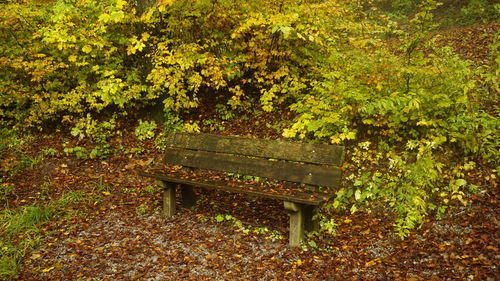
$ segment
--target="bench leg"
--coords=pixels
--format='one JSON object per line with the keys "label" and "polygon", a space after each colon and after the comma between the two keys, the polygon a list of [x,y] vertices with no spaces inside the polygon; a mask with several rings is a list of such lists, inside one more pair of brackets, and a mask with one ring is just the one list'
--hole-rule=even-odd
{"label": "bench leg", "polygon": [[189,208],[193,207],[196,203],[196,199],[194,191],[192,186],[181,184],[180,187],[181,187],[182,203],[184,208]]}
{"label": "bench leg", "polygon": [[313,220],[313,217],[317,210],[317,208],[316,206],[306,205],[305,207],[304,205],[305,221],[305,230],[309,232],[316,231],[320,230],[319,229],[319,223],[317,220]]}
{"label": "bench leg", "polygon": [[165,217],[169,217],[173,216],[176,212],[176,190],[175,186],[177,186],[173,183],[169,182],[162,181],[164,187],[163,192],[163,214]]}
{"label": "bench leg", "polygon": [[304,237],[305,216],[304,207],[303,205],[297,203],[285,201],[284,204],[285,209],[288,211],[290,218],[290,223],[289,246],[299,246],[302,241]]}

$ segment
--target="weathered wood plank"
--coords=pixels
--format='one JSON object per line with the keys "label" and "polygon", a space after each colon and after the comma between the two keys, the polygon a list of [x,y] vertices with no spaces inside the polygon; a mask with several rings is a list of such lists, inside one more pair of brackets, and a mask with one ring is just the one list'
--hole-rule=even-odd
{"label": "weathered wood plank", "polygon": [[304,215],[305,219],[304,225],[305,231],[311,232],[312,231],[318,231],[319,229],[319,223],[318,221],[313,219],[313,218],[317,211],[317,207],[315,206],[305,205],[307,206],[303,206]]}
{"label": "weathered wood plank", "polygon": [[167,145],[174,147],[187,149],[227,153],[258,157],[279,159],[318,164],[324,164],[338,166],[342,164],[344,153],[344,146],[320,144],[298,143],[279,140],[250,139],[241,137],[212,135],[206,134],[172,133],[167,141]]}
{"label": "weathered wood plank", "polygon": [[281,194],[267,193],[259,191],[240,188],[236,188],[228,186],[226,182],[199,182],[171,177],[165,174],[154,174],[143,172],[141,172],[140,175],[157,179],[162,181],[195,186],[206,188],[221,190],[229,192],[245,194],[261,197],[293,202],[298,203],[309,205],[317,206],[330,199],[333,196],[329,194],[318,194],[313,198],[311,198],[311,194],[297,194],[291,195]]}
{"label": "weathered wood plank", "polygon": [[270,161],[262,159],[256,159],[240,156],[214,153],[210,152],[171,148],[167,148],[165,152],[165,163],[184,166],[235,173],[243,175],[249,175],[300,183],[316,185],[328,187],[336,187],[340,184],[341,172],[338,167],[327,167],[308,164],[291,163],[283,161]]}

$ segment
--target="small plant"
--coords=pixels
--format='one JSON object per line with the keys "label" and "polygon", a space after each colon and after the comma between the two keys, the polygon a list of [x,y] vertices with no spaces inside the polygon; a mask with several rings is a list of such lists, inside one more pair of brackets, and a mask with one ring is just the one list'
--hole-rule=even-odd
{"label": "small plant", "polygon": [[217,104],[216,107],[216,111],[220,119],[226,121],[232,120],[235,116],[234,112],[225,105],[223,104]]}
{"label": "small plant", "polygon": [[136,155],[144,153],[145,149],[144,147],[140,146],[136,147],[134,147],[130,149],[125,151],[126,154],[129,154]]}
{"label": "small plant", "polygon": [[270,239],[273,241],[285,239],[282,233],[276,230],[271,231],[266,227],[254,227],[256,228],[252,228],[252,232],[258,234],[262,234],[266,235],[266,238]]}
{"label": "small plant", "polygon": [[267,237],[273,241],[280,240],[286,239],[285,238],[285,236],[280,232],[276,230],[272,230],[274,231],[271,231]]}
{"label": "small plant", "polygon": [[161,187],[157,185],[149,185],[145,187],[145,192],[149,193],[150,194],[157,194],[161,189]]}
{"label": "small plant", "polygon": [[198,122],[189,121],[189,122],[184,123],[184,129],[186,132],[193,133],[198,133],[200,132],[200,128]]}
{"label": "small plant", "polygon": [[53,202],[53,205],[57,208],[55,209],[60,209],[66,206],[73,204],[81,203],[82,202],[95,200],[96,198],[90,194],[87,193],[83,191],[70,191],[68,192],[63,194],[58,200]]}
{"label": "small plant", "polygon": [[[80,139],[89,138],[95,143],[95,147],[87,155],[87,151],[76,147],[71,150],[71,148],[65,149],[66,154],[74,152],[79,159],[85,159],[88,157],[92,159],[100,158],[102,159],[107,157],[111,151],[111,149],[108,140],[111,135],[116,134],[121,135],[120,131],[116,131],[116,121],[114,115],[109,121],[99,122],[92,118],[90,114],[87,114],[85,118],[79,119],[71,131],[72,135]],[[75,152],[74,149],[78,149]]]}
{"label": "small plant", "polygon": [[211,131],[225,131],[225,128],[223,124],[225,122],[220,122],[214,119],[207,119],[203,121],[203,125],[210,128]]}
{"label": "small plant", "polygon": [[164,115],[165,120],[163,124],[165,133],[167,133],[177,131],[181,131],[183,128],[183,123],[181,119],[174,113],[170,111],[167,111]]}
{"label": "small plant", "polygon": [[43,151],[42,150],[42,155],[45,157],[53,157],[57,155],[58,151],[56,149],[52,148],[45,147]]}
{"label": "small plant", "polygon": [[307,243],[310,247],[314,249],[318,249],[317,243],[313,240],[308,240]]}
{"label": "small plant", "polygon": [[77,146],[75,147],[68,147],[64,148],[64,152],[67,154],[72,154],[74,153],[77,158],[80,159],[86,159],[89,157],[88,152],[88,151],[85,147]]}
{"label": "small plant", "polygon": [[324,218],[319,220],[320,227],[320,231],[323,231],[331,235],[335,235],[336,234],[337,224],[335,220],[336,219],[331,218],[323,217]]}
{"label": "small plant", "polygon": [[148,212],[148,206],[143,204],[141,205],[137,207],[136,206],[136,211],[138,214],[143,216],[147,214]]}
{"label": "small plant", "polygon": [[0,202],[7,202],[7,199],[9,195],[13,193],[13,189],[14,189],[13,185],[8,183],[2,183],[2,179],[0,177]]}
{"label": "small plant", "polygon": [[139,191],[135,188],[124,187],[122,190],[123,193],[128,194],[137,194],[138,192]]}
{"label": "small plant", "polygon": [[253,229],[253,232],[257,234],[264,234],[269,233],[269,229],[266,227],[257,227]]}
{"label": "small plant", "polygon": [[12,140],[16,139],[16,135],[14,131],[8,128],[4,127],[0,127],[0,153],[1,153],[7,149],[12,146]]}
{"label": "small plant", "polygon": [[155,148],[161,151],[165,150],[168,137],[171,132],[182,131],[184,130],[184,125],[181,119],[176,115],[170,112],[168,112],[164,115],[166,120],[163,125],[164,125],[164,130],[160,132],[156,139],[155,140]]}
{"label": "small plant", "polygon": [[89,155],[89,156],[91,159],[95,159],[99,158],[100,159],[104,159],[108,156],[111,151],[110,146],[107,142],[103,142],[95,147],[96,148],[93,148]]}
{"label": "small plant", "polygon": [[467,5],[461,8],[459,17],[461,21],[461,24],[472,24],[480,22],[481,23],[485,23],[491,21],[498,20],[498,15],[500,11],[500,4],[496,4],[490,3],[494,1],[480,0],[469,0]]}
{"label": "small plant", "polygon": [[44,200],[50,199],[50,191],[51,183],[48,179],[46,176],[43,183],[40,187],[40,191],[38,193],[41,199]]}
{"label": "small plant", "polygon": [[0,239],[0,280],[10,280],[8,279],[18,273],[19,267],[16,257],[20,256],[16,248],[11,245],[4,244]]}
{"label": "small plant", "polygon": [[35,227],[51,219],[54,214],[54,210],[52,207],[33,205],[23,207],[18,211],[14,211],[10,209],[3,210],[0,217],[0,222],[2,227],[2,231],[10,237],[14,236],[22,231]]}
{"label": "small plant", "polygon": [[109,185],[107,185],[105,181],[103,176],[100,176],[98,182],[95,183],[94,188],[96,191],[100,192],[105,195],[110,195],[110,189]]}
{"label": "small plant", "polygon": [[245,227],[241,221],[231,215],[225,214],[227,215],[219,214],[214,217],[216,222],[222,222],[227,221],[232,223],[234,227],[238,228],[241,231],[246,234],[252,232],[256,234],[268,234],[267,237],[273,241],[280,240],[284,239],[284,236],[278,231],[277,230],[271,231],[266,227],[253,227],[250,225],[246,226]]}
{"label": "small plant", "polygon": [[19,165],[15,168],[21,170],[27,168],[33,168],[40,164],[42,162],[43,158],[43,156],[42,155],[38,155],[34,157],[32,157],[28,155],[23,154],[22,156],[21,154]]}
{"label": "small plant", "polygon": [[7,208],[0,212],[0,233],[3,233],[0,237],[0,280],[8,280],[17,274],[22,260],[33,248],[42,243],[43,237],[40,232],[40,226],[56,218],[61,218],[61,214],[67,213],[67,206],[92,199],[92,197],[83,192],[72,192],[64,193],[57,201],[52,201],[46,205],[36,205],[23,206],[16,210]]}
{"label": "small plant", "polygon": [[[215,217],[215,219],[218,223],[219,222],[227,221],[232,222],[235,227],[244,229],[243,224],[241,221],[230,215],[224,215],[220,214]],[[248,232],[248,229],[245,229],[246,232]]]}
{"label": "small plant", "polygon": [[136,128],[135,130],[135,134],[139,140],[144,140],[153,138],[155,135],[154,131],[157,127],[157,124],[153,121],[145,121],[139,120],[139,124]]}

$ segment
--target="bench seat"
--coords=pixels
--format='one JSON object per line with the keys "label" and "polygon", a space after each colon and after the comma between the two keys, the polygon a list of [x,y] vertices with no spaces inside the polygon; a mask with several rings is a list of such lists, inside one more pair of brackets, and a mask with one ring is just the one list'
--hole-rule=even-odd
{"label": "bench seat", "polygon": [[240,181],[224,179],[215,180],[211,178],[207,179],[200,179],[199,177],[187,176],[172,176],[172,174],[165,174],[165,171],[155,169],[140,172],[140,176],[150,177],[162,181],[174,183],[182,185],[194,186],[225,191],[230,192],[274,199],[315,206],[318,206],[332,198],[332,194],[318,192],[314,192],[304,189],[290,188],[284,185],[275,185],[275,189],[269,187],[273,185],[263,185],[249,181]]}

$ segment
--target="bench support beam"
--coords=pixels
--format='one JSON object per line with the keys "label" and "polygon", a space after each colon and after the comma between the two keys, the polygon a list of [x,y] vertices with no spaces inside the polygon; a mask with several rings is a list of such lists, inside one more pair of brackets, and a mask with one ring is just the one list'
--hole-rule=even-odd
{"label": "bench support beam", "polygon": [[317,220],[313,220],[313,216],[315,215],[317,211],[317,207],[315,206],[310,205],[306,205],[304,206],[305,220],[305,231],[309,232],[314,231],[318,231],[319,229],[319,223]]}
{"label": "bench support beam", "polygon": [[305,223],[305,218],[304,205],[288,201],[284,201],[284,208],[288,211],[290,218],[290,223],[289,246],[299,246],[302,241],[304,237]]}
{"label": "bench support beam", "polygon": [[180,184],[181,190],[182,200],[182,204],[184,208],[189,208],[193,207],[196,203],[196,199],[194,191],[192,186],[183,184]]}
{"label": "bench support beam", "polygon": [[163,185],[163,213],[164,217],[169,217],[173,216],[176,212],[176,184],[169,182],[162,181]]}

